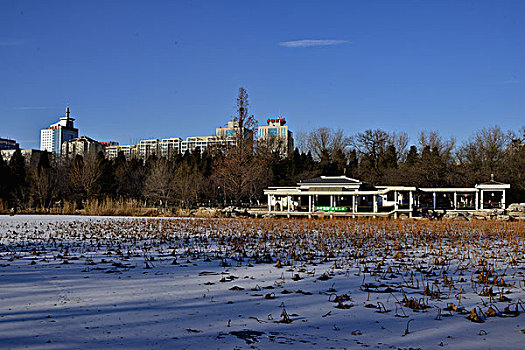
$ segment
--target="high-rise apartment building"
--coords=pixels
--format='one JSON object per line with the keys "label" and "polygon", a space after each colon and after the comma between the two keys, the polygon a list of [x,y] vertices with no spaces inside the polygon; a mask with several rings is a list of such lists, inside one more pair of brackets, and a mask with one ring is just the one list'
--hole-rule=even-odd
{"label": "high-rise apartment building", "polygon": [[160,149],[161,151],[160,142],[158,139],[147,139],[145,140],[141,140],[137,145],[137,155],[139,158],[146,159],[153,155],[160,155]]}
{"label": "high-rise apartment building", "polygon": [[146,159],[153,155],[169,158],[181,153],[181,142],[183,142],[181,138],[174,137],[160,140],[158,139],[148,139],[142,140],[136,145],[106,145],[105,151],[107,158],[112,159],[117,158],[119,152],[122,152],[128,161],[133,158]]}
{"label": "high-rise apartment building", "polygon": [[117,158],[118,154],[122,152],[124,156],[128,161],[136,157],[137,152],[137,148],[136,145],[111,145],[105,147],[105,153],[107,158],[109,159],[113,159]]}
{"label": "high-rise apartment building", "polygon": [[281,117],[276,118],[267,119],[267,126],[258,126],[258,139],[260,143],[266,143],[267,147],[274,151],[278,151],[283,156],[293,152],[294,146],[293,133],[289,130],[285,119]]}
{"label": "high-rise apartment building", "polygon": [[181,153],[181,145],[182,139],[177,137],[173,137],[173,138],[162,139],[160,146],[161,148],[161,156],[169,159]]}
{"label": "high-rise apartment building", "polygon": [[212,147],[227,146],[231,146],[235,145],[235,138],[232,137],[224,139],[220,138],[216,136],[197,136],[193,137],[189,137],[185,140],[181,142],[181,153],[184,154],[189,151],[189,152],[193,152],[197,150],[197,149],[201,152],[207,149]]}
{"label": "high-rise apartment building", "polygon": [[[238,120],[234,119],[228,122],[228,127],[222,127],[216,128],[216,137],[220,139],[227,140],[233,140],[237,137],[242,133],[243,134],[243,138],[246,139],[253,138],[253,132],[245,127],[242,128],[242,132],[241,131]],[[231,142],[227,143],[231,145]]]}
{"label": "high-rise apartment building", "polygon": [[228,121],[228,126],[226,127],[222,127],[216,128],[216,137],[223,139],[234,138],[240,130],[239,126],[239,122],[237,120],[233,119],[234,120]]}
{"label": "high-rise apartment building", "polygon": [[76,119],[70,118],[69,106],[67,106],[66,111],[66,116],[60,118],[60,120],[56,123],[51,125],[47,128],[41,130],[40,150],[45,151],[51,152],[56,155],[60,155],[62,150],[62,144],[67,141],[69,141],[78,137],[78,129],[74,127],[73,121]]}
{"label": "high-rise apartment building", "polygon": [[[114,159],[117,157],[119,152],[124,152],[126,159],[137,158],[145,160],[151,156],[155,155],[167,158],[171,158],[178,154],[184,154],[187,152],[193,152],[197,150],[201,152],[212,147],[232,147],[236,145],[238,133],[240,129],[236,120],[230,120],[227,127],[216,128],[216,135],[210,136],[199,136],[189,137],[184,140],[178,137],[167,138],[162,140],[156,139],[148,139],[142,140],[136,145],[119,146],[117,145],[106,145],[105,153],[107,158]],[[244,128],[244,137],[253,139],[253,132]]]}

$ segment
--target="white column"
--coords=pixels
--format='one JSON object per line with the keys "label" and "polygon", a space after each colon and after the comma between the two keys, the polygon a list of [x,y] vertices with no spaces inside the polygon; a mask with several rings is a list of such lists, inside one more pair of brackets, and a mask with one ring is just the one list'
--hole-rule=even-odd
{"label": "white column", "polygon": [[356,196],[354,195],[352,195],[352,212],[355,213],[356,211]]}
{"label": "white column", "polygon": [[271,197],[268,193],[268,210],[270,213],[271,209]]}
{"label": "white column", "polygon": [[333,195],[330,195],[330,207],[333,207],[334,206],[333,201]]}
{"label": "white column", "polygon": [[397,190],[395,191],[394,192],[394,199],[395,203],[394,208],[396,210],[398,210],[398,194]]}
{"label": "white column", "polygon": [[484,191],[482,189],[480,192],[480,209],[483,210],[484,208],[484,198],[483,200],[484,195]]}
{"label": "white column", "polygon": [[433,192],[433,210],[436,210],[436,192]]}
{"label": "white column", "polygon": [[287,212],[290,212],[291,200],[291,198],[288,194],[287,196]]}
{"label": "white column", "polygon": [[457,192],[454,192],[454,210],[457,210]]}
{"label": "white column", "polygon": [[371,196],[373,197],[373,212],[376,213],[377,213],[378,210],[377,201],[376,195]]}
{"label": "white column", "polygon": [[505,196],[506,192],[504,189],[502,192],[502,198],[501,203],[502,209],[505,209]]}
{"label": "white column", "polygon": [[413,192],[411,191],[409,191],[409,209],[412,213],[414,201]]}
{"label": "white column", "polygon": [[308,206],[308,212],[310,212],[310,214],[313,210],[312,199],[312,195],[309,195],[308,197],[309,201]]}
{"label": "white column", "polygon": [[475,194],[475,210],[478,210],[479,208],[479,191],[476,191]]}

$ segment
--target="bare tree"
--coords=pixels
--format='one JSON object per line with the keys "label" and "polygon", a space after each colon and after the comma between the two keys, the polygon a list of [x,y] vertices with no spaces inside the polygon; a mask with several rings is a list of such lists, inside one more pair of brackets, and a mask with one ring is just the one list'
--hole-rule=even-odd
{"label": "bare tree", "polygon": [[346,147],[350,145],[350,139],[344,137],[344,133],[341,129],[335,130],[325,127],[321,127],[310,132],[308,138],[308,148],[315,160],[320,160],[323,153],[327,151],[331,154],[334,154],[339,151],[345,152]]}
{"label": "bare tree", "polygon": [[515,133],[511,133],[511,143],[508,145],[506,155],[505,165],[502,172],[506,175],[502,176],[502,180],[511,183],[514,190],[512,190],[509,197],[510,201],[523,201],[525,190],[525,127],[522,127],[517,135]]}
{"label": "bare tree", "polygon": [[512,134],[504,133],[499,127],[495,126],[489,128],[485,128],[478,131],[466,142],[460,148],[457,153],[458,159],[467,169],[469,174],[473,176],[471,182],[487,179],[490,175],[502,169],[507,153],[507,151],[512,139]]}
{"label": "bare tree", "polygon": [[294,142],[295,146],[299,151],[301,153],[307,153],[309,149],[308,148],[308,134],[305,130],[300,130],[295,132]]}
{"label": "bare tree", "polygon": [[437,131],[433,131],[429,132],[422,131],[419,136],[419,141],[420,147],[419,152],[422,153],[425,147],[428,147],[432,152],[436,152],[443,159],[449,161],[452,159],[455,146],[455,140],[452,136],[449,140],[443,140]]}
{"label": "bare tree", "polygon": [[249,108],[248,93],[242,86],[239,90],[238,95],[236,101],[236,110],[237,114],[234,118],[234,120],[237,124],[236,133],[236,142],[237,146],[245,147],[253,147],[253,133],[256,132],[257,124],[258,124],[253,115],[249,115]]}
{"label": "bare tree", "polygon": [[[360,174],[366,181],[374,184],[381,182],[384,175],[387,170],[396,168],[399,156],[393,142],[401,142],[403,137],[397,137],[382,130],[378,129],[373,130],[369,129],[355,135],[353,139],[353,144],[358,153],[359,159],[359,170]],[[392,178],[390,173],[389,178]]]}
{"label": "bare tree", "polygon": [[333,131],[330,141],[330,151],[333,155],[334,154],[339,151],[340,151],[344,152],[346,148],[349,144],[349,139],[344,137],[344,134],[342,129],[338,129]]}
{"label": "bare tree", "polygon": [[315,160],[319,160],[323,152],[329,150],[332,134],[332,130],[326,127],[322,127],[317,129],[310,132],[308,138],[308,148]]}
{"label": "bare tree", "polygon": [[248,195],[250,202],[256,201],[263,192],[263,189],[269,185],[270,179],[270,173],[268,170],[268,161],[262,161],[259,159],[253,158],[251,165],[248,172],[249,180],[247,185]]}
{"label": "bare tree", "polygon": [[241,199],[245,198],[249,198],[253,187],[253,182],[260,178],[260,172],[265,171],[261,167],[261,165],[253,155],[240,155],[238,149],[234,148],[229,150],[234,152],[227,152],[219,165],[217,166],[215,174],[216,180],[223,188],[227,196],[233,199],[238,206],[241,202]]}
{"label": "bare tree", "polygon": [[240,88],[236,103],[238,116],[234,119],[238,122],[238,127],[236,135],[237,139],[236,145],[225,150],[224,157],[220,157],[220,163],[216,165],[215,178],[218,184],[221,185],[225,193],[234,200],[237,205],[241,205],[241,200],[249,198],[252,191],[254,181],[259,178],[260,165],[254,155],[253,142],[253,133],[256,123],[255,119],[248,114],[248,96],[244,88]]}
{"label": "bare tree", "polygon": [[182,163],[176,168],[173,183],[174,194],[176,199],[180,201],[184,207],[189,207],[191,203],[197,201],[197,197],[200,191],[203,177],[199,172],[194,170],[187,163]]}
{"label": "bare tree", "polygon": [[38,205],[44,208],[48,208],[50,206],[53,199],[57,194],[59,185],[59,178],[55,169],[51,168],[34,167],[32,170],[32,190],[33,196]]}
{"label": "bare tree", "polygon": [[71,181],[73,189],[79,190],[86,194],[86,196],[91,197],[95,192],[95,185],[102,175],[102,164],[103,158],[102,158],[96,154],[90,153],[83,158],[79,156],[74,160],[71,170]]}
{"label": "bare tree", "polygon": [[164,158],[159,158],[154,161],[146,178],[144,185],[145,195],[154,200],[159,200],[160,204],[166,206],[173,193],[173,169],[169,161]]}
{"label": "bare tree", "polygon": [[390,139],[389,143],[395,147],[397,160],[399,162],[404,162],[408,153],[408,148],[409,138],[407,133],[405,132],[393,132],[390,137]]}
{"label": "bare tree", "polygon": [[374,162],[375,166],[378,166],[379,159],[381,154],[385,153],[386,150],[391,140],[391,136],[386,132],[382,130],[378,129],[373,130],[369,129],[361,133],[356,134],[356,135],[353,139],[354,145],[356,149],[360,155],[366,155],[370,157]]}

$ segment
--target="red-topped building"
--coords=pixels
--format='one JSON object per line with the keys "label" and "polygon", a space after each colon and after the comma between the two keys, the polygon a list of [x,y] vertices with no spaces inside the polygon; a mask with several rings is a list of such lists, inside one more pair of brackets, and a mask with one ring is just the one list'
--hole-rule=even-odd
{"label": "red-topped building", "polygon": [[285,156],[292,152],[293,152],[294,146],[293,133],[289,130],[284,117],[280,116],[276,118],[267,118],[267,125],[258,127],[258,139],[259,143],[267,145],[270,149],[279,151],[282,156]]}

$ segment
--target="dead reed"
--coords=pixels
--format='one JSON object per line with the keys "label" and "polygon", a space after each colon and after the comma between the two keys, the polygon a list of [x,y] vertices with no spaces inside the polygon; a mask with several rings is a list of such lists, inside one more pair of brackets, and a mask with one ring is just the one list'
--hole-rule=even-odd
{"label": "dead reed", "polygon": [[[328,303],[337,309],[344,310],[362,307],[387,315],[393,309],[392,317],[408,318],[415,313],[437,311],[436,321],[445,316],[457,315],[473,322],[484,322],[488,318],[518,317],[524,310],[523,297],[525,288],[525,222],[476,221],[468,222],[444,221],[406,221],[379,219],[333,220],[281,219],[169,219],[137,218],[49,223],[39,227],[24,226],[1,232],[0,258],[4,260],[33,258],[70,260],[74,257],[85,260],[86,272],[92,271],[93,266],[113,273],[132,268],[130,261],[142,261],[144,269],[154,269],[161,264],[168,264],[172,269],[183,263],[216,261],[222,267],[265,264],[279,272],[270,292],[260,293],[260,285],[251,289],[258,298],[273,300],[281,288],[283,294],[299,293],[307,298],[313,293],[300,289],[284,288],[288,282],[297,285],[310,281],[332,284],[326,291]],[[117,203],[106,200],[88,202],[83,211],[88,215],[136,215],[144,210],[137,201]],[[354,301],[349,293],[337,293],[333,281],[337,278],[360,279],[358,291],[368,297],[362,306]],[[239,277],[224,274],[222,278],[209,281],[209,285],[231,282]],[[293,322],[293,316],[285,314],[279,322]],[[237,291],[243,287],[230,286],[228,290]],[[368,301],[375,296],[375,305]],[[76,210],[73,205],[66,210]]]}

